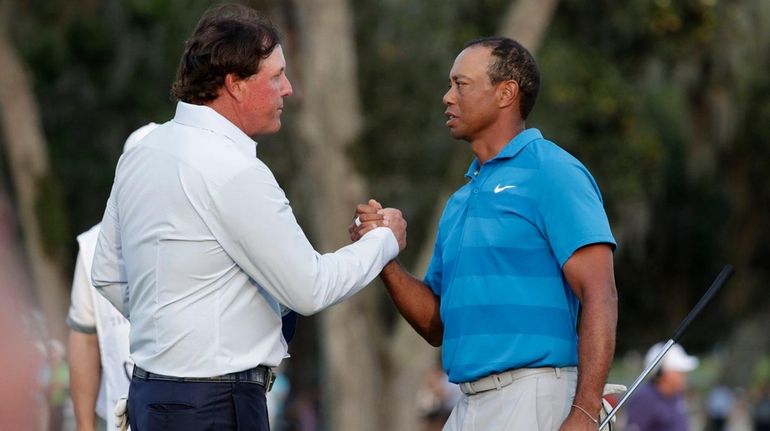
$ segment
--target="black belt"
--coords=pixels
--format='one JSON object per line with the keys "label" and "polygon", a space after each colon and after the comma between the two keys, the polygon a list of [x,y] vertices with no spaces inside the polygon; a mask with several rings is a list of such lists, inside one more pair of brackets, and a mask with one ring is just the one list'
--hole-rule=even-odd
{"label": "black belt", "polygon": [[140,379],[182,382],[206,382],[210,383],[215,382],[236,382],[255,383],[264,386],[267,392],[271,390],[273,384],[276,376],[273,372],[272,368],[261,365],[248,370],[210,377],[178,377],[159,374],[149,372],[135,365],[134,364],[133,376]]}

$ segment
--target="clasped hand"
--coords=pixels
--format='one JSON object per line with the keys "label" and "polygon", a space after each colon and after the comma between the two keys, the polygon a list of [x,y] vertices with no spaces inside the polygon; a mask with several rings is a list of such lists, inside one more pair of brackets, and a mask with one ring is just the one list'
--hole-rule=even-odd
{"label": "clasped hand", "polygon": [[391,229],[398,243],[399,251],[403,250],[406,246],[406,233],[407,223],[400,210],[393,208],[383,208],[379,202],[371,198],[366,204],[361,204],[357,205],[355,214],[353,220],[348,229],[351,241],[356,242],[368,232],[378,227],[386,227]]}

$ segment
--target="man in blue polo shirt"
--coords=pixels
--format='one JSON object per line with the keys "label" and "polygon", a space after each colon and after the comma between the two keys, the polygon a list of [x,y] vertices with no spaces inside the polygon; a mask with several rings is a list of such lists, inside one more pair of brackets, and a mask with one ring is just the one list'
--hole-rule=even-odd
{"label": "man in blue polo shirt", "polygon": [[[614,241],[596,182],[583,164],[534,129],[525,128],[525,119],[532,110],[539,87],[539,73],[532,55],[516,42],[506,38],[486,38],[470,42],[457,57],[450,73],[450,88],[444,96],[448,128],[454,138],[468,141],[475,156],[466,174],[469,181],[449,198],[440,222],[433,257],[424,280],[416,279],[394,260],[380,273],[397,308],[423,338],[435,346],[443,346],[442,363],[451,381],[459,384],[464,394],[443,430],[596,430],[602,392],[614,351],[617,303],[613,271]],[[388,213],[375,200],[357,208],[357,223],[351,226],[351,238],[355,240]]]}

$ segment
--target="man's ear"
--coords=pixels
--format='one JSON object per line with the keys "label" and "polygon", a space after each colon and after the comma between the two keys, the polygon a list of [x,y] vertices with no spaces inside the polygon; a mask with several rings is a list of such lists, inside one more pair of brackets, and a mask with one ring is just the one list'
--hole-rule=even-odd
{"label": "man's ear", "polygon": [[519,100],[520,90],[518,83],[514,80],[508,80],[502,82],[498,84],[498,107],[503,108],[508,107]]}
{"label": "man's ear", "polygon": [[223,86],[223,89],[233,98],[237,101],[240,101],[242,97],[243,80],[239,78],[235,73],[229,73],[225,75]]}

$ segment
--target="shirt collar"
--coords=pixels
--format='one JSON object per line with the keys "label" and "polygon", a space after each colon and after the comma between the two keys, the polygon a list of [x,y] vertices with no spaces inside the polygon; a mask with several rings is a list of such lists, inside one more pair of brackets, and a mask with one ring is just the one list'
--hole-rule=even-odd
{"label": "shirt collar", "polygon": [[[488,163],[494,160],[509,159],[515,157],[526,145],[535,140],[543,138],[542,134],[537,128],[528,128],[516,135],[496,156],[486,162]],[[472,178],[474,173],[479,170],[480,166],[477,158],[474,158],[469,167],[465,175],[467,178]]]}
{"label": "shirt collar", "polygon": [[215,133],[223,135],[234,143],[238,149],[250,156],[254,157],[256,153],[256,147],[257,143],[231,122],[212,108],[204,105],[197,105],[179,101],[177,105],[174,121],[180,124],[205,130]]}

